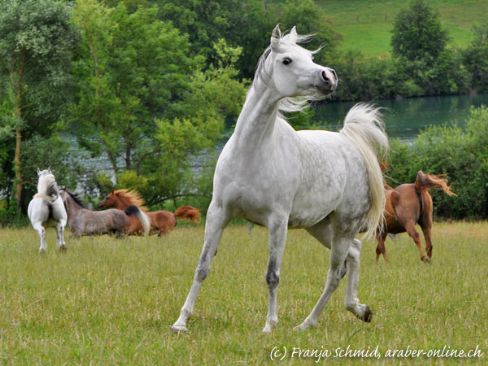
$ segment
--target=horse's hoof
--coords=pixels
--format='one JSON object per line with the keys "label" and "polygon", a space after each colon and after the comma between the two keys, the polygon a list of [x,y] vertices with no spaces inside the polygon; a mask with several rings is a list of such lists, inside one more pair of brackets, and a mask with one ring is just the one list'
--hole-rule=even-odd
{"label": "horse's hoof", "polygon": [[358,318],[359,319],[363,321],[368,323],[371,322],[373,315],[373,314],[369,306],[366,306],[363,314],[361,315],[363,316],[357,316]]}
{"label": "horse's hoof", "polygon": [[44,255],[47,254],[47,249],[45,249],[41,248],[40,250],[39,248],[39,253],[40,255]]}
{"label": "horse's hoof", "polygon": [[181,332],[185,333],[188,332],[188,328],[184,325],[180,325],[174,324],[171,326],[171,330],[176,333],[180,333]]}
{"label": "horse's hoof", "polygon": [[309,328],[311,327],[315,327],[317,326],[317,322],[313,322],[306,320],[299,325],[293,328],[296,331],[304,331]]}
{"label": "horse's hoof", "polygon": [[431,263],[431,259],[430,258],[426,256],[422,256],[421,259],[421,261],[425,263],[429,263],[429,264]]}
{"label": "horse's hoof", "polygon": [[59,251],[63,253],[67,251],[67,247],[64,245],[62,245],[58,247]]}

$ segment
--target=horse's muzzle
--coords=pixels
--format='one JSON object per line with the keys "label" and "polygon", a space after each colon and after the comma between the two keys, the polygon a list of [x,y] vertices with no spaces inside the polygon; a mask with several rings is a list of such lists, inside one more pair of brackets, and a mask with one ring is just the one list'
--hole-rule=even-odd
{"label": "horse's muzzle", "polygon": [[317,72],[316,81],[316,85],[317,89],[324,94],[328,94],[334,91],[337,87],[338,83],[338,79],[335,70],[328,68],[324,68]]}

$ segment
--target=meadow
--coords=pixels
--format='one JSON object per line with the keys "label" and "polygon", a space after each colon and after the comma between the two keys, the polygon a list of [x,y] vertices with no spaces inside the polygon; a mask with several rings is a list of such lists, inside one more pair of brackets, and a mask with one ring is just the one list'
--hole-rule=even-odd
{"label": "meadow", "polygon": [[[368,57],[389,57],[391,32],[394,20],[399,11],[408,7],[409,2],[397,0],[374,0],[370,1],[356,0],[319,0],[318,2],[325,11],[327,17],[332,23],[336,31],[342,35],[341,50],[359,50]],[[451,47],[465,48],[472,39],[472,29],[473,25],[485,22],[488,11],[488,0],[428,0],[428,5],[439,12],[443,27],[448,30],[451,39],[449,43]]]}
{"label": "meadow", "polygon": [[[363,242],[359,298],[373,309],[374,315],[371,323],[362,323],[343,307],[345,284],[344,280],[326,308],[317,327],[301,333],[293,330],[308,314],[323,289],[330,253],[302,230],[290,231],[282,270],[279,294],[280,322],[272,335],[262,335],[267,305],[267,289],[264,278],[267,259],[267,230],[256,227],[250,237],[245,225],[231,225],[226,229],[209,277],[203,287],[187,334],[173,334],[170,330],[188,291],[201,247],[203,227],[179,226],[166,237],[130,237],[119,239],[108,236],[72,239],[67,235],[68,252],[61,254],[54,249],[54,230],[48,229],[48,254],[39,256],[37,234],[31,229],[0,229],[0,364],[60,364],[205,365],[230,365],[305,362],[310,365],[317,359],[291,358],[293,347],[334,351],[352,349],[372,350],[377,346],[383,357],[388,349],[462,349],[467,351],[478,346],[484,356],[470,360],[476,364],[486,363],[488,356],[488,314],[486,307],[488,296],[486,258],[488,254],[488,222],[470,223],[434,223],[434,252],[432,265],[421,264],[414,245],[405,234],[387,242],[390,263],[375,262],[375,242]],[[426,364],[456,364],[460,361],[452,358],[430,359],[425,357],[386,359],[343,358],[342,363],[398,364],[402,361]],[[283,351],[285,346],[288,352],[282,362],[270,359],[271,350]]]}

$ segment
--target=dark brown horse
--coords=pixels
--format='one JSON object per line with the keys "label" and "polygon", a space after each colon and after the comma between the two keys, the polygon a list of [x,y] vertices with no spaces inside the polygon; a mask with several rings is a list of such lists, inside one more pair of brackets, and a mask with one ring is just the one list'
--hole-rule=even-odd
{"label": "dark brown horse", "polygon": [[176,218],[188,219],[195,223],[200,222],[200,212],[198,209],[191,206],[183,206],[178,208],[174,213],[164,210],[152,211],[148,211],[143,200],[138,192],[132,190],[120,189],[118,190],[114,190],[106,196],[104,200],[98,205],[103,208],[107,208],[112,207],[120,210],[124,210],[130,205],[135,205],[145,212],[149,218],[151,227],[151,232],[156,232],[160,235],[166,234],[176,226]]}
{"label": "dark brown horse", "polygon": [[[441,189],[450,196],[455,195],[448,186],[447,181],[443,176],[426,174],[419,170],[415,183],[402,184],[395,188],[390,187],[385,182],[385,187],[386,199],[384,217],[384,227],[378,232],[376,237],[378,242],[376,250],[377,258],[381,255],[387,260],[385,244],[387,234],[395,234],[407,232],[414,241],[418,249],[420,259],[425,262],[430,262],[432,257],[432,243],[431,236],[433,204],[429,189],[434,188]],[[416,223],[420,226],[423,232],[426,244],[426,256],[424,253],[421,246],[420,236],[415,227]]]}
{"label": "dark brown horse", "polygon": [[144,212],[135,206],[130,206],[124,211],[114,209],[99,211],[94,211],[86,208],[77,195],[66,190],[62,189],[60,195],[66,208],[68,215],[68,222],[72,235],[78,237],[82,235],[97,235],[109,233],[114,233],[118,236],[125,234],[133,234],[140,233],[134,227],[134,220],[138,223],[141,233],[147,234],[149,231],[149,221]]}

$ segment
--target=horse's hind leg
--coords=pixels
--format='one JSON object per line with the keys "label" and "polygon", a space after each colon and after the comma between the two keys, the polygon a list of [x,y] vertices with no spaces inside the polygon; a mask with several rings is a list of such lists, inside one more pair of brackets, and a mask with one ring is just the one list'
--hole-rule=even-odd
{"label": "horse's hind leg", "polygon": [[42,253],[40,254],[47,252],[46,233],[45,229],[42,225],[41,223],[37,223],[33,225],[33,228],[37,231],[40,238],[40,244],[39,253]]}
{"label": "horse's hind leg", "polygon": [[357,295],[357,290],[359,279],[360,254],[361,246],[361,241],[354,239],[348,253],[347,258],[348,279],[345,303],[346,308],[354,314],[360,319],[366,322],[370,322],[372,318],[372,313],[368,305],[360,304]]}
{"label": "horse's hind leg", "polygon": [[62,251],[64,251],[67,249],[65,244],[64,235],[64,228],[66,224],[65,222],[58,222],[56,226],[57,240],[57,248]]}
{"label": "horse's hind leg", "polygon": [[185,302],[180,312],[180,315],[176,322],[172,325],[172,330],[178,332],[183,331],[187,331],[187,320],[192,313],[195,302],[202,284],[209,272],[211,261],[215,254],[224,228],[227,224],[230,218],[227,213],[222,207],[218,207],[212,202],[208,210],[206,222],[204,243],[201,255],[197,267],[196,266],[193,282]]}
{"label": "horse's hind leg", "polygon": [[279,283],[282,260],[286,241],[288,221],[285,217],[277,220],[269,225],[269,258],[266,279],[269,291],[269,304],[265,327],[264,327],[262,332],[269,333],[278,322],[278,311],[277,294]]}
{"label": "horse's hind leg", "polygon": [[343,267],[349,252],[350,246],[353,240],[353,238],[340,237],[333,240],[331,246],[330,267],[327,276],[325,287],[318,301],[308,316],[296,329],[304,330],[311,326],[316,326],[318,318],[329,299],[338,286],[343,274]]}
{"label": "horse's hind leg", "polygon": [[385,242],[386,240],[386,234],[379,234],[377,237],[376,257],[376,259],[378,262],[380,255],[383,255],[385,262],[388,262],[386,252]]}
{"label": "horse's hind leg", "polygon": [[431,260],[433,247],[431,238],[432,220],[432,210],[431,201],[430,203],[430,213],[427,207],[424,211],[423,216],[420,222],[420,225],[422,229],[424,236],[426,247],[426,251],[429,261]]}
{"label": "horse's hind leg", "polygon": [[415,228],[415,224],[410,221],[405,225],[405,229],[409,235],[414,241],[417,247],[419,253],[420,259],[424,262],[429,262],[429,259],[424,253],[421,246],[420,236],[416,229]]}

